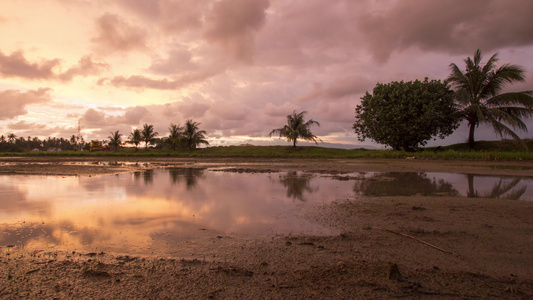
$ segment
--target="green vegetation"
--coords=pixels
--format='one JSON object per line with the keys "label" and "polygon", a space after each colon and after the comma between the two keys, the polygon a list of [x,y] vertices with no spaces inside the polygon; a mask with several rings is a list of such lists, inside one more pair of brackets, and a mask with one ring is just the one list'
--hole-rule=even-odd
{"label": "green vegetation", "polygon": [[[6,152],[0,152],[0,155],[19,156],[109,156],[125,157],[129,156],[150,157],[154,156],[165,157],[230,157],[269,158],[379,158],[402,159],[408,158],[425,159],[448,159],[471,160],[533,160],[533,153],[525,152],[520,144],[510,140],[503,141],[485,141],[476,143],[475,151],[470,149],[467,144],[459,144],[443,147],[426,148],[416,152],[412,152],[389,150],[349,149],[328,148],[313,146],[298,147],[286,146],[254,146],[250,145],[236,146],[219,146],[190,150],[182,148],[175,151],[158,149],[138,150],[134,148],[123,148],[117,151],[100,151],[96,152],[82,151],[38,152],[24,152],[20,153]],[[525,140],[526,144],[533,147],[533,140]]]}
{"label": "green vegetation", "polygon": [[451,134],[458,126],[457,110],[454,105],[453,91],[445,84],[438,80],[429,81],[426,77],[425,81],[393,82],[386,84],[378,83],[373,90],[373,95],[367,92],[362,98],[361,104],[356,106],[356,121],[353,126],[359,140],[363,141],[368,138],[397,150],[413,151],[427,144],[427,141],[436,136],[442,139]]}

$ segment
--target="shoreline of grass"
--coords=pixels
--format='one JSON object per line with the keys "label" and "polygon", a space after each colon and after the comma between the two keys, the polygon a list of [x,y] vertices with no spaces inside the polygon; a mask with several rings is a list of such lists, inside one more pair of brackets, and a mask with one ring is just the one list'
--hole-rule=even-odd
{"label": "shoreline of grass", "polygon": [[410,152],[389,150],[349,149],[329,148],[314,146],[301,146],[294,148],[290,146],[220,146],[189,150],[178,150],[136,149],[120,149],[116,151],[99,151],[95,152],[83,151],[37,152],[2,152],[0,156],[31,157],[47,156],[82,157],[116,156],[121,157],[195,157],[244,158],[371,158],[410,159],[459,160],[481,160],[485,161],[504,160],[510,161],[525,160],[533,160],[533,153],[519,150],[519,146],[503,147],[501,142],[479,142],[479,149],[471,150],[464,148],[464,144],[460,144],[444,147],[426,148],[416,152]]}

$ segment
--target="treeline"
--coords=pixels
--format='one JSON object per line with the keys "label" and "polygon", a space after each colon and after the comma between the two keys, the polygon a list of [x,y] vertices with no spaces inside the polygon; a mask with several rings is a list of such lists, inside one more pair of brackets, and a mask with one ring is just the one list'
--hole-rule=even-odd
{"label": "treeline", "polygon": [[158,137],[159,133],[154,131],[153,125],[145,123],[141,129],[133,129],[126,139],[119,131],[111,132],[107,140],[93,140],[86,142],[83,137],[72,135],[69,139],[52,137],[42,140],[37,137],[18,137],[13,133],[0,136],[0,152],[5,152],[56,151],[94,151],[117,150],[123,147],[132,147],[139,148],[140,145],[146,149],[150,148],[171,150],[186,149],[192,150],[203,144],[210,145],[206,139],[207,132],[198,128],[200,124],[189,119],[183,127],[170,123],[168,136]]}

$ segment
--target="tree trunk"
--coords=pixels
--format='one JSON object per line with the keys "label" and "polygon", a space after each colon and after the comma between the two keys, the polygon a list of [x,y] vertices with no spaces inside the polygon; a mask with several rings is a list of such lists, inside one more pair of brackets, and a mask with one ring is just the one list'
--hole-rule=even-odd
{"label": "tree trunk", "polygon": [[293,142],[293,146],[295,149],[296,145],[296,141],[298,140],[294,139]]}
{"label": "tree trunk", "polygon": [[474,138],[474,133],[476,125],[475,123],[470,123],[469,135],[468,140],[468,145],[471,150],[473,148],[475,143]]}

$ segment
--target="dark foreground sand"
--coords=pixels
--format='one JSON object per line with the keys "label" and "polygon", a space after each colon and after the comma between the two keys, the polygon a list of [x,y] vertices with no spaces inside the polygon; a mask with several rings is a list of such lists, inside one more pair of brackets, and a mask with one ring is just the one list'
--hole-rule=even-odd
{"label": "dark foreground sand", "polygon": [[[233,298],[248,299],[306,299],[310,298],[367,299],[410,298],[451,299],[462,298],[533,299],[533,202],[494,199],[412,196],[408,197],[376,197],[365,199],[342,199],[309,211],[307,217],[315,222],[338,229],[343,234],[326,237],[298,236],[282,236],[266,240],[242,240],[234,238],[223,238],[213,242],[216,254],[202,259],[143,257],[123,254],[33,251],[0,245],[0,299],[174,299],[178,298],[221,299]],[[15,174],[42,175],[89,176],[165,166],[184,167],[226,166],[242,172],[264,170],[302,170],[331,173],[363,171],[420,171],[533,176],[533,162],[494,162],[351,159],[183,159],[161,158],[5,158],[0,158],[0,175]],[[133,163],[119,166],[92,163],[119,160]]]}

